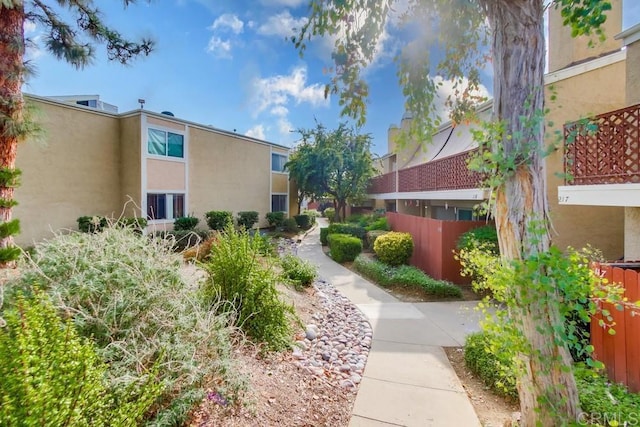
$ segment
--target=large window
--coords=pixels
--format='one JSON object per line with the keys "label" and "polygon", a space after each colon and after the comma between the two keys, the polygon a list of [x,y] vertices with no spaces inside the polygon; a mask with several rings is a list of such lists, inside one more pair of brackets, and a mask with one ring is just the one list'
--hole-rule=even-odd
{"label": "large window", "polygon": [[286,164],[287,160],[287,156],[285,155],[280,154],[272,153],[272,165],[271,170],[277,172],[284,172],[284,165]]}
{"label": "large window", "polygon": [[286,212],[288,211],[287,206],[287,195],[272,195],[271,206],[271,211],[274,212],[282,212],[280,211]]}
{"label": "large window", "polygon": [[185,208],[185,198],[184,194],[173,194],[151,193],[147,193],[147,218],[150,220],[175,219],[184,216]]}
{"label": "large window", "polygon": [[148,154],[180,158],[184,158],[184,137],[183,135],[156,129],[148,128]]}

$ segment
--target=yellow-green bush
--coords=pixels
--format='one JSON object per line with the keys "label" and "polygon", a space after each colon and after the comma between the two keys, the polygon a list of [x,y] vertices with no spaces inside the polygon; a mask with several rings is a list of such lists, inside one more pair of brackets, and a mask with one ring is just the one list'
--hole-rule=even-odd
{"label": "yellow-green bush", "polygon": [[328,239],[330,254],[334,261],[340,263],[353,261],[362,251],[362,242],[359,238],[345,234],[329,234]]}
{"label": "yellow-green bush", "polygon": [[378,237],[377,237],[374,243],[374,251],[379,260],[389,265],[396,266],[404,264],[407,264],[412,254],[414,245],[413,244],[412,236],[408,233],[396,232],[390,232]]}

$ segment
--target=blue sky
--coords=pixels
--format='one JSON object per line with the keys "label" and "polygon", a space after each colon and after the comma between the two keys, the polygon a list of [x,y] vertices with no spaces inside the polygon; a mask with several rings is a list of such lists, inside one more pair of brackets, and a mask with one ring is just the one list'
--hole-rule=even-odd
{"label": "blue sky", "polygon": [[[156,42],[156,49],[149,57],[136,59],[129,67],[107,61],[102,47],[98,46],[94,63],[82,70],[77,70],[38,48],[31,49],[28,55],[36,68],[36,75],[25,84],[25,92],[43,96],[60,95],[99,94],[103,101],[117,105],[120,113],[139,108],[138,98],[146,99],[145,109],[159,112],[167,110],[173,112],[176,117],[290,146],[298,139],[294,129],[315,127],[315,119],[332,129],[341,121],[336,98],[324,99],[324,85],[329,78],[322,70],[330,65],[330,40],[318,40],[312,44],[302,60],[287,37],[292,35],[291,28],[300,26],[307,11],[307,0],[155,0],[150,3],[141,0],[125,10],[121,1],[95,1],[101,9],[107,22],[128,37],[152,37]],[[388,126],[399,123],[403,113],[403,99],[395,74],[396,68],[392,58],[402,44],[402,37],[391,24],[386,33],[375,62],[366,72],[370,87],[367,124],[361,130],[373,135],[373,151],[380,155],[386,152]],[[625,0],[623,29],[640,22],[640,1]],[[43,29],[29,23],[26,27],[26,34],[37,43]],[[490,93],[491,78],[488,72],[485,77],[486,91]]]}

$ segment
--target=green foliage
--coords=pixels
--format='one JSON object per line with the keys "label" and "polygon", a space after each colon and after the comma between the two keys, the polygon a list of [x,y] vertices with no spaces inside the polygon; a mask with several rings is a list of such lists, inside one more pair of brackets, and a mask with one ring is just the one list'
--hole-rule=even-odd
{"label": "green foliage", "polygon": [[495,254],[499,253],[498,237],[496,228],[492,225],[488,225],[476,228],[475,228],[464,233],[459,237],[457,244],[457,250],[470,249],[482,245],[485,250],[488,250]]}
{"label": "green foliage", "polygon": [[174,220],[174,231],[189,231],[194,230],[199,222],[199,218],[192,216],[187,216],[183,217],[179,217]]}
{"label": "green foliage", "polygon": [[0,329],[0,410],[0,425],[51,426],[137,426],[162,390],[162,384],[156,381],[155,372],[147,372],[137,378],[136,382],[124,387],[110,386],[105,380],[107,366],[98,356],[90,341],[78,336],[71,321],[64,322],[58,317],[55,309],[44,295],[38,293],[31,299],[17,297],[12,308],[3,313],[7,324]]}
{"label": "green foliage", "polygon": [[305,230],[310,228],[312,224],[312,219],[315,220],[315,217],[309,217],[311,216],[304,214],[293,216],[297,224],[301,229],[305,229]]}
{"label": "green foliage", "polygon": [[146,227],[148,223],[147,219],[140,217],[124,217],[118,219],[115,223],[116,226],[123,228],[127,228],[132,230],[138,233],[142,233]]}
{"label": "green foliage", "polygon": [[353,261],[362,251],[362,240],[356,237],[346,234],[328,234],[328,243],[330,250],[330,255],[334,261],[340,263]]}
{"label": "green foliage", "polygon": [[511,345],[509,340],[504,336],[499,339],[487,332],[478,332],[467,336],[464,347],[465,363],[468,368],[476,375],[489,387],[500,394],[514,398],[518,396],[516,387],[515,370],[515,364],[514,360],[516,353]]}
{"label": "green foliage", "polygon": [[301,212],[303,213],[301,214],[306,215],[310,218],[309,219],[310,226],[315,224],[318,217],[320,217],[320,213],[316,210],[305,210]]}
{"label": "green foliage", "polygon": [[287,218],[283,220],[282,226],[284,231],[290,233],[295,233],[299,232],[298,224],[297,223],[296,219],[292,218]]}
{"label": "green foliage", "polygon": [[283,270],[284,276],[296,286],[296,288],[301,287],[307,287],[311,285],[317,276],[316,268],[312,264],[293,255],[287,254],[281,258],[281,263]]}
{"label": "green foliage", "polygon": [[124,217],[116,219],[108,218],[100,216],[82,216],[77,219],[79,231],[86,233],[91,233],[100,232],[110,226],[116,226],[122,228],[128,228],[141,234],[146,227],[148,222],[145,218],[139,217]]}
{"label": "green foliage", "polygon": [[206,220],[209,227],[213,230],[220,231],[225,229],[228,224],[233,224],[233,217],[231,211],[210,211],[205,213]]}
{"label": "green foliage", "polygon": [[347,224],[341,223],[331,223],[328,228],[328,234],[347,234],[356,237],[361,240],[363,240],[366,234],[366,230],[362,227],[358,225]]}
{"label": "green foliage", "polygon": [[238,212],[238,216],[237,221],[238,225],[243,227],[248,230],[252,228],[259,220],[259,213],[256,211],[242,211]]}
{"label": "green foliage", "polygon": [[22,172],[21,170],[16,168],[0,167],[0,187],[11,188],[17,188],[20,184],[20,179]]}
{"label": "green foliage", "polygon": [[388,231],[378,230],[373,230],[371,231],[367,231],[365,238],[366,247],[372,249],[373,249],[376,239],[380,236],[388,233]]}
{"label": "green foliage", "polygon": [[321,227],[320,230],[320,241],[322,246],[326,246],[328,245],[328,241],[329,229],[328,227]]}
{"label": "green foliage", "polygon": [[237,401],[244,385],[234,374],[235,369],[231,357],[231,331],[226,316],[213,315],[199,301],[196,279],[186,282],[181,274],[182,260],[163,239],[150,239],[122,228],[106,228],[100,233],[73,233],[62,235],[36,245],[32,258],[19,267],[22,273],[19,279],[5,286],[5,304],[12,306],[16,290],[28,293],[36,283],[55,301],[61,312],[69,313],[79,334],[92,339],[97,347],[97,353],[108,365],[107,377],[110,387],[118,388],[138,384],[145,376],[145,372],[158,363],[158,380],[166,387],[161,397],[154,405],[153,423],[160,425],[182,424],[192,407],[204,395],[201,386],[206,379],[220,378],[228,401]]}
{"label": "green foliage", "polygon": [[209,238],[211,232],[200,230],[175,230],[158,231],[154,233],[154,238],[158,238],[166,240],[167,244],[176,252],[180,252],[198,245],[208,238]]}
{"label": "green foliage", "polygon": [[268,349],[279,350],[286,348],[290,343],[292,335],[291,321],[295,318],[293,308],[280,299],[276,286],[278,278],[271,259],[259,257],[263,245],[262,238],[256,234],[252,236],[243,230],[237,232],[230,225],[220,235],[217,242],[212,248],[212,257],[205,267],[210,276],[201,287],[201,294],[206,305],[214,307],[219,313],[235,313],[237,325],[255,340],[265,343]]}
{"label": "green foliage", "polygon": [[268,222],[271,227],[282,227],[283,223],[285,219],[285,212],[268,212],[265,216]]}
{"label": "green foliage", "polygon": [[82,216],[77,219],[79,230],[86,233],[90,233],[102,231],[103,228],[107,227],[108,223],[107,219],[105,217],[97,216]]}
{"label": "green foliage", "polygon": [[396,285],[422,289],[430,295],[446,298],[459,298],[463,296],[459,287],[449,282],[433,279],[416,267],[403,265],[398,267],[393,267],[378,261],[372,260],[360,254],[355,260],[353,266],[358,273],[380,285],[386,287]]}
{"label": "green foliage", "polygon": [[389,231],[392,229],[391,228],[386,217],[382,217],[378,218],[373,221],[368,225],[366,226],[366,230],[369,231],[380,230],[385,231]]}
{"label": "green foliage", "polygon": [[413,239],[409,233],[395,232],[390,232],[378,237],[374,243],[374,250],[379,260],[392,266],[396,266],[408,263],[413,251]]}
{"label": "green foliage", "polygon": [[323,211],[324,218],[325,216],[329,221],[329,223],[333,223],[335,220],[336,211],[335,208],[329,207]]}

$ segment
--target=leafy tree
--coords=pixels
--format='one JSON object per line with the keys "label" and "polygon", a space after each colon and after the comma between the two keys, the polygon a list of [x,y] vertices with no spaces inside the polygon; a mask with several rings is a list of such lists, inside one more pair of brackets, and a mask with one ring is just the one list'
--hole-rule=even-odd
{"label": "leafy tree", "polygon": [[[434,101],[438,85],[431,72],[455,82],[455,93],[446,102],[454,122],[470,118],[479,99],[476,94],[480,84],[480,71],[491,59],[494,75],[493,125],[487,126],[481,146],[484,161],[481,166],[492,176],[496,195],[494,211],[501,253],[505,263],[533,266],[537,273],[528,275],[531,280],[518,280],[513,290],[519,309],[512,313],[529,347],[520,353],[523,367],[518,383],[523,425],[564,425],[576,420],[580,411],[575,380],[568,365],[572,362],[562,334],[562,322],[553,272],[541,261],[550,248],[546,191],[544,128],[544,76],[545,45],[543,28],[545,0],[412,0],[405,2],[390,0],[371,1],[361,0],[311,0],[309,20],[292,40],[302,54],[310,37],[318,36],[335,37],[332,75],[324,94],[338,94],[343,113],[361,123],[365,122],[368,87],[360,71],[373,60],[381,38],[395,6],[405,5],[407,9],[399,18],[400,24],[414,24],[407,33],[418,34],[398,56],[398,75],[406,100],[407,109],[413,113],[412,131],[420,141],[428,141],[439,122]],[[571,27],[573,35],[602,35],[601,27],[611,6],[609,1],[591,0],[552,0],[549,7],[559,8],[565,24]],[[445,53],[432,65],[429,52],[435,46]]]}
{"label": "leafy tree", "polygon": [[361,135],[357,133],[342,122],[337,129],[330,131],[320,124],[314,129],[297,131],[301,134],[302,140],[285,166],[289,171],[293,171],[292,178],[299,179],[298,183],[299,191],[317,198],[327,195],[333,197],[336,208],[336,219],[345,217],[347,203],[361,200],[365,196],[368,182],[374,173],[373,161],[370,151],[371,138],[369,134]]}
{"label": "leafy tree", "polygon": [[[58,58],[66,61],[77,68],[82,68],[90,63],[94,55],[94,45],[98,43],[105,44],[108,58],[125,64],[138,55],[147,55],[152,51],[153,41],[144,39],[136,43],[125,39],[118,32],[104,24],[99,12],[92,4],[91,0],[0,0],[0,265],[5,265],[18,257],[20,250],[13,245],[13,236],[19,232],[19,223],[17,219],[12,219],[12,207],[17,204],[13,197],[20,173],[15,164],[17,144],[38,131],[38,126],[30,119],[29,110],[22,95],[21,88],[29,69],[25,60],[25,47],[28,42],[24,35],[24,25],[27,20],[40,24],[46,29],[47,35],[45,41],[45,47]],[[61,12],[75,17],[75,22],[70,24],[61,19]],[[123,0],[126,6],[135,0]]]}

